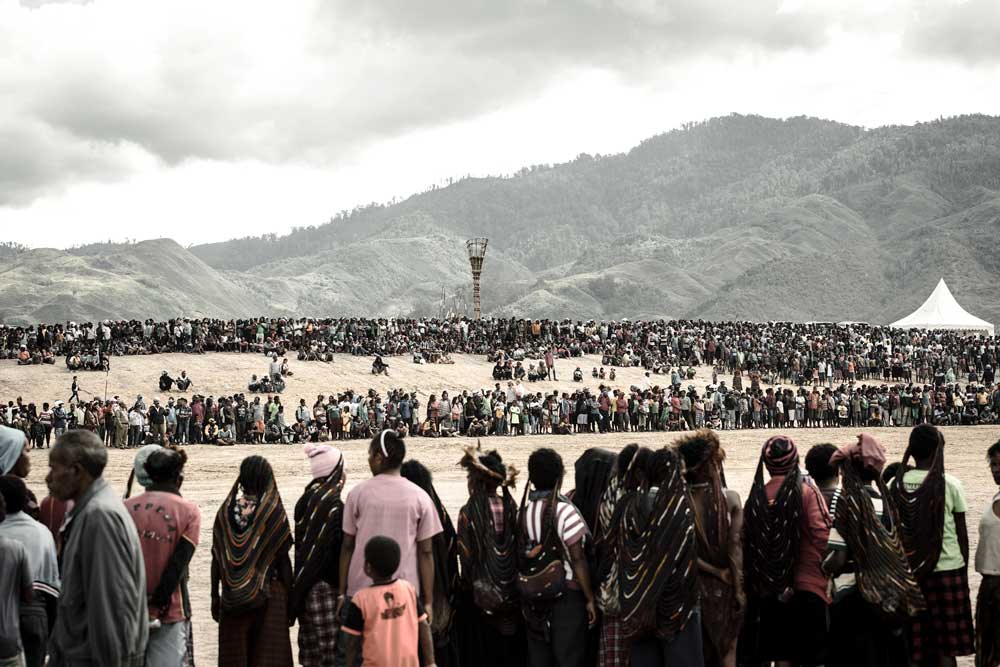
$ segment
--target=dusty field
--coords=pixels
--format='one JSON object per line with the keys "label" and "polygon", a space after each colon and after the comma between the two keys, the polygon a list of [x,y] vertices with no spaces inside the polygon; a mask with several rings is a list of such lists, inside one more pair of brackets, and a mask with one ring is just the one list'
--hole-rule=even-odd
{"label": "dusty field", "polygon": [[[216,663],[216,627],[209,614],[209,568],[212,519],[235,479],[241,459],[249,454],[263,454],[273,463],[286,507],[290,512],[308,478],[308,468],[298,446],[274,446],[190,447],[183,494],[199,503],[203,515],[202,542],[193,561],[191,591],[194,604],[197,659],[203,665]],[[442,389],[474,389],[491,385],[489,364],[476,358],[457,358],[454,366],[416,366],[403,359],[390,360],[392,377],[376,379],[369,374],[369,358],[339,358],[334,365],[293,363],[294,375],[283,397],[287,403],[351,387],[359,389],[401,387],[418,390],[422,397]],[[250,374],[264,372],[263,357],[234,355],[191,356],[172,355],[155,357],[116,359],[109,379],[109,394],[156,396],[155,379],[161,370],[188,370],[200,393],[217,395],[241,390]],[[964,482],[969,505],[970,540],[975,549],[980,514],[995,491],[984,457],[986,448],[1000,437],[1000,427],[947,428],[947,470]],[[523,468],[532,449],[549,445],[562,453],[568,469],[579,454],[593,445],[616,450],[632,440],[655,448],[671,442],[667,434],[632,434],[616,436],[489,438],[483,444],[499,450],[506,460]],[[409,441],[409,456],[423,461],[434,473],[437,490],[451,513],[456,513],[466,498],[464,476],[456,465],[464,439],[436,440],[414,438]],[[33,401],[68,396],[69,376],[63,367],[17,367],[5,361],[0,366],[0,397],[5,401],[18,395]],[[768,431],[731,431],[720,434],[728,456],[726,470],[730,485],[745,496],[750,486],[760,446]],[[822,442],[848,443],[855,431],[844,429],[807,429],[791,432],[803,455],[810,445]],[[348,488],[369,476],[364,441],[346,443]],[[131,452],[112,450],[106,478],[122,492],[131,466]],[[908,429],[875,429],[875,433],[887,447],[892,461],[901,458]],[[43,495],[47,452],[33,452],[33,470],[28,483],[37,492]],[[81,374],[83,388],[103,395],[104,375]],[[632,370],[619,374],[618,386],[642,382],[642,372]],[[573,382],[539,383],[539,389],[572,386]],[[564,362],[556,368],[569,377],[574,367]],[[587,373],[595,360],[586,360],[579,363]],[[703,385],[707,377],[703,368],[696,384]],[[978,577],[973,576],[973,592],[978,586]]]}
{"label": "dusty field", "polygon": [[[348,390],[365,391],[372,387],[384,395],[390,389],[399,388],[417,392],[425,405],[428,395],[446,390],[453,396],[455,390],[476,390],[493,387],[492,372],[493,364],[478,356],[454,355],[455,364],[416,365],[407,357],[388,358],[390,377],[370,374],[372,358],[339,355],[333,363],[299,362],[290,356],[290,366],[294,375],[287,379],[287,387],[281,397],[284,404],[297,404],[299,398],[305,398],[310,406],[318,394],[328,395]],[[170,396],[158,391],[157,379],[163,370],[168,370],[175,378],[184,369],[195,383],[189,392],[209,396],[229,395],[244,391],[252,375],[267,374],[268,359],[258,354],[219,354],[202,355],[175,354],[113,358],[111,373],[78,372],[82,399],[121,396],[130,405],[140,393],[149,405],[152,398]],[[59,358],[56,365],[20,366],[10,361],[0,361],[0,400],[7,401],[21,395],[26,403],[69,399],[72,375]],[[572,372],[579,365],[585,374],[585,386],[596,388],[598,381],[591,382],[590,373],[592,367],[600,367],[600,357],[584,357],[557,361],[556,368],[560,382],[525,383],[533,391],[549,391],[562,387],[573,388]],[[619,369],[615,386],[641,385],[645,379],[641,368]],[[653,384],[669,384],[670,378],[652,375]],[[710,371],[706,377],[703,372],[695,383],[701,386],[710,380]]]}

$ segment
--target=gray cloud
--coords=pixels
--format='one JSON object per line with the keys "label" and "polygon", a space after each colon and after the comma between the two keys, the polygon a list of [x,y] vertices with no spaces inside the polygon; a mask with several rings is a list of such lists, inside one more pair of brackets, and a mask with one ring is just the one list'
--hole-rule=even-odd
{"label": "gray cloud", "polygon": [[913,14],[904,36],[904,44],[909,51],[918,55],[933,58],[952,58],[970,65],[993,64],[1000,62],[1000,3],[995,0],[969,0],[959,3],[929,3]]}
{"label": "gray cloud", "polygon": [[0,161],[0,203],[14,206],[25,205],[61,184],[76,180],[99,181],[112,181],[128,174],[127,161],[120,155],[119,146],[81,138],[37,121],[13,123],[0,119]]}
{"label": "gray cloud", "polygon": [[[118,38],[107,44],[73,35],[77,51],[50,58],[45,51],[61,34],[47,32],[47,12],[73,11],[86,31],[89,12],[100,12],[94,22],[106,25],[118,18],[106,3],[35,8],[29,39],[7,40],[0,25],[0,58],[40,62],[30,77],[0,68],[0,94],[18,103],[0,113],[6,138],[18,146],[17,156],[0,156],[0,205],[22,204],[61,184],[84,178],[115,178],[132,168],[121,147],[139,147],[168,165],[198,159],[334,164],[383,139],[480,115],[531,98],[578,69],[603,68],[630,79],[655,80],[665,69],[693,58],[725,59],[748,54],[817,49],[824,44],[832,17],[803,11],[782,12],[780,0],[464,0],[365,0],[320,1],[292,27],[302,31],[289,38],[280,22],[269,32],[251,24],[245,31],[237,14],[228,33],[197,15],[164,28],[153,19],[138,27],[121,17]],[[13,161],[26,159],[29,168],[19,170]],[[66,22],[66,15],[52,15],[52,22]]]}

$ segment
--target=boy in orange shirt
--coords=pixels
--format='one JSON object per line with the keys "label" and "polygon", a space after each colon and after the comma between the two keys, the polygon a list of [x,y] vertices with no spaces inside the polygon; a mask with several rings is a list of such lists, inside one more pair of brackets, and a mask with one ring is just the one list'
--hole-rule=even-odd
{"label": "boy in orange shirt", "polygon": [[373,581],[372,585],[359,591],[351,598],[343,630],[349,637],[346,654],[348,666],[357,665],[360,648],[363,667],[419,667],[421,653],[425,658],[427,667],[435,667],[432,638],[425,611],[412,584],[393,576],[399,567],[401,555],[399,544],[390,537],[375,536],[366,543],[364,554],[364,571]]}

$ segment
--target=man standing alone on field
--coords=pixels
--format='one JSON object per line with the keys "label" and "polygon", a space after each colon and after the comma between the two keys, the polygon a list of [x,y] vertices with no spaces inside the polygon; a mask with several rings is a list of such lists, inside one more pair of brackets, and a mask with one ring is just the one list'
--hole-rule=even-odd
{"label": "man standing alone on field", "polygon": [[554,353],[552,348],[549,348],[545,354],[545,363],[547,371],[547,376],[550,381],[557,381],[554,365]]}

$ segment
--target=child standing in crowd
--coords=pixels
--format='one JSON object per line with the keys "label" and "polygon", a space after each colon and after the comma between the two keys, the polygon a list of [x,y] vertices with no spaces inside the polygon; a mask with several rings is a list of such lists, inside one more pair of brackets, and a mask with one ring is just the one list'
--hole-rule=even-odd
{"label": "child standing in crowd", "polygon": [[395,431],[385,430],[372,438],[369,447],[369,464],[373,477],[358,484],[348,494],[343,513],[343,539],[339,566],[337,610],[345,622],[349,599],[371,583],[371,575],[367,574],[362,553],[355,552],[357,542],[365,544],[377,534],[394,539],[401,552],[397,574],[400,579],[407,581],[417,589],[428,615],[433,617],[434,599],[434,562],[432,538],[443,530],[433,502],[426,492],[402,477],[400,471],[406,452],[405,442]]}
{"label": "child standing in crowd", "polygon": [[348,638],[347,653],[347,665],[356,665],[360,643],[364,667],[420,667],[422,655],[425,667],[434,667],[434,649],[427,615],[412,583],[393,577],[400,565],[400,546],[394,539],[383,536],[375,536],[366,543],[364,550],[364,574],[372,580],[371,584],[355,592],[348,607],[343,629]]}

